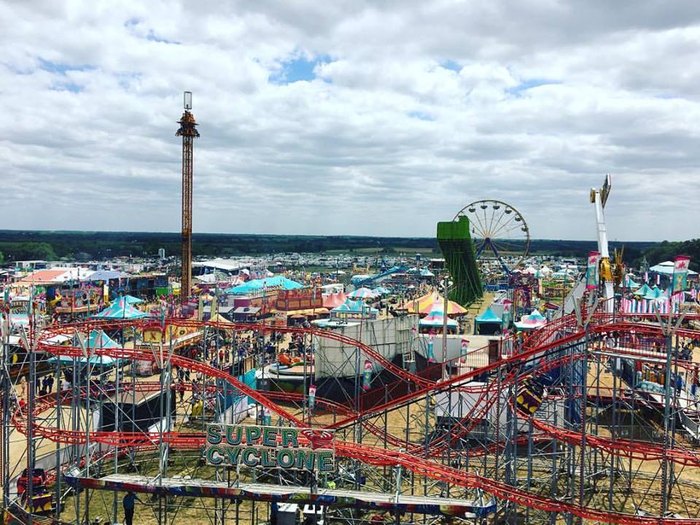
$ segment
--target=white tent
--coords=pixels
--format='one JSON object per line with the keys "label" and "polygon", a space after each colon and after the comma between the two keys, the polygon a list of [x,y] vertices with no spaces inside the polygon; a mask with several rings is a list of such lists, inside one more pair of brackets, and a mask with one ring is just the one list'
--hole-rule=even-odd
{"label": "white tent", "polygon": [[[660,263],[649,268],[649,271],[652,272],[664,275],[672,275],[674,271],[674,266],[675,266],[673,261],[665,261]],[[697,272],[688,269],[688,275],[697,275]]]}

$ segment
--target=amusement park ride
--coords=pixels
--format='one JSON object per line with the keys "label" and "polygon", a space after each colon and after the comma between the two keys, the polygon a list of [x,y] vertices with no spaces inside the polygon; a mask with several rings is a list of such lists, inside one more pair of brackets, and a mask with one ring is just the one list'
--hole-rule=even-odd
{"label": "amusement park ride", "polygon": [[607,230],[604,214],[604,210],[610,191],[612,187],[610,175],[607,175],[604,184],[600,190],[592,189],[590,194],[591,202],[595,207],[597,227],[597,237],[598,243],[600,276],[603,281],[602,288],[602,298],[605,302],[608,313],[612,312],[614,305],[614,283],[608,243]]}
{"label": "amusement park ride", "polygon": [[504,271],[508,274],[522,263],[528,254],[530,245],[530,235],[529,228],[522,214],[512,206],[500,200],[480,200],[468,204],[457,213],[454,219],[456,221],[461,217],[467,217],[471,228],[471,236],[475,244],[476,259],[494,258],[498,262]]}
{"label": "amusement park ride", "polygon": [[[578,312],[559,317],[524,338],[497,337],[494,349],[471,349],[453,359],[416,366],[384,350],[372,324],[359,321],[356,338],[334,330],[254,325],[170,317],[158,320],[96,320],[44,326],[34,317],[23,337],[29,369],[26,385],[7,371],[12,319],[5,311],[3,329],[3,505],[8,523],[120,523],[122,497],[128,490],[139,494],[138,523],[294,523],[298,518],[307,523],[539,523],[700,524],[700,447],[697,365],[679,350],[682,343],[700,339],[700,333],[683,325],[683,320],[698,319],[698,313],[670,312],[665,325],[655,314],[627,315],[615,310],[605,270],[578,302]],[[226,368],[210,357],[232,349],[233,341],[256,336],[279,353],[280,345],[293,340],[310,360],[302,387],[292,392],[261,391],[249,382],[239,355]],[[610,189],[609,178],[601,191],[593,191],[602,259],[609,258],[602,212]],[[39,360],[52,364],[47,370],[61,387],[36,393]],[[343,397],[316,387],[321,368],[327,378],[344,378]],[[402,329],[393,344],[410,344],[411,330]],[[160,374],[154,378],[138,376],[144,362]],[[94,343],[96,331],[111,338],[114,344]],[[178,345],[175,334],[184,334],[191,343]]]}
{"label": "amusement park ride", "polygon": [[181,259],[182,263],[181,276],[181,287],[180,296],[184,301],[190,297],[191,289],[192,259],[192,222],[193,210],[192,206],[193,196],[193,161],[194,139],[200,136],[196,128],[197,124],[194,116],[191,112],[192,106],[192,92],[184,91],[184,112],[179,122],[180,126],[175,135],[182,137],[182,204],[181,208],[182,220],[182,244]]}

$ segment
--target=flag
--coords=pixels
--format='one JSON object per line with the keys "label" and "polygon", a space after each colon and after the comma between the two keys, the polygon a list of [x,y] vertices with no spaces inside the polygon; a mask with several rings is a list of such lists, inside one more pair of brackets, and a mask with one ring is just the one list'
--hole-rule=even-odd
{"label": "flag", "polygon": [[586,289],[590,290],[598,288],[599,284],[599,269],[600,253],[596,251],[589,252],[586,275]]}
{"label": "flag", "polygon": [[685,256],[677,256],[674,261],[674,270],[672,280],[671,294],[675,294],[681,292],[685,289],[689,266],[690,257]]}

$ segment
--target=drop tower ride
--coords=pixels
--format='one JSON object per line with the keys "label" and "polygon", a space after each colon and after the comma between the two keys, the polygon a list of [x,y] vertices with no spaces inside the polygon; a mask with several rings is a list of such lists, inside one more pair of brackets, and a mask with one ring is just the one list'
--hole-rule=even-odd
{"label": "drop tower ride", "polygon": [[192,95],[191,91],[184,91],[184,112],[179,122],[180,126],[175,135],[182,136],[182,257],[180,299],[183,303],[187,301],[191,293],[192,240],[192,212],[193,190],[193,148],[194,138],[199,137],[199,133],[196,129],[197,124],[191,111],[192,107]]}

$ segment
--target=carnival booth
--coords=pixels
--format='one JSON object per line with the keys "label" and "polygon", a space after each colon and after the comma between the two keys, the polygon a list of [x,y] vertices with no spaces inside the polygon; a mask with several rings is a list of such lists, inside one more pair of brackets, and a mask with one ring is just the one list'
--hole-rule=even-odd
{"label": "carnival booth", "polygon": [[341,291],[339,292],[335,292],[322,295],[322,303],[324,308],[331,309],[341,306],[347,299],[346,294]]}
{"label": "carnival booth", "polygon": [[[433,308],[434,303],[439,303],[444,305],[444,297],[436,291],[434,291],[415,299],[405,301],[399,308],[404,309],[409,313],[417,313],[423,315],[428,315]],[[447,315],[452,316],[466,315],[469,311],[454,301],[448,300]]]}
{"label": "carnival booth", "polygon": [[490,306],[484,312],[475,318],[475,335],[493,335],[501,331],[503,324],[503,319],[494,312]]}
{"label": "carnival booth", "polygon": [[446,327],[449,333],[456,333],[459,325],[457,321],[448,317],[446,318],[444,314],[444,305],[438,301],[436,301],[428,315],[419,321],[419,330],[424,333],[445,328]]}
{"label": "carnival booth", "polygon": [[357,300],[347,299],[343,304],[331,310],[331,320],[350,320],[348,319],[359,320],[376,319],[378,316],[378,309],[372,307],[366,304],[361,300]]}
{"label": "carnival booth", "polygon": [[91,317],[98,319],[140,319],[148,317],[150,315],[139,310],[130,304],[125,297],[121,297],[116,300],[108,307]]}
{"label": "carnival booth", "polygon": [[62,367],[72,367],[74,363],[79,366],[88,365],[93,371],[97,372],[112,368],[121,364],[121,360],[107,355],[96,355],[94,350],[121,348],[121,345],[108,336],[103,330],[92,330],[87,338],[82,340],[78,335],[73,337],[73,345],[83,347],[85,352],[90,357],[81,357],[77,358],[66,355],[52,357],[47,360],[48,363],[54,363],[58,361]]}
{"label": "carnival booth", "polygon": [[368,300],[372,300],[377,298],[379,294],[376,293],[371,289],[365,287],[361,287],[349,293],[348,297],[352,299]]}
{"label": "carnival booth", "polygon": [[546,318],[536,309],[530,314],[521,317],[521,321],[516,321],[514,324],[517,329],[523,331],[535,330],[545,325],[547,322]]}

